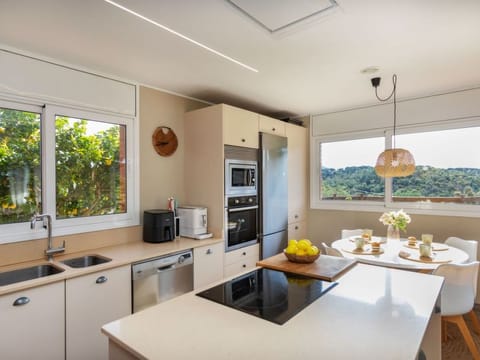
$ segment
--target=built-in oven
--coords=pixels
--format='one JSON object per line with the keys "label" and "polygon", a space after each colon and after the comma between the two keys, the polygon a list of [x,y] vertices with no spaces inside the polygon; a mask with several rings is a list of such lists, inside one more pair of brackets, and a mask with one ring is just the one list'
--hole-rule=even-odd
{"label": "built-in oven", "polygon": [[225,159],[225,195],[257,195],[257,162],[250,160]]}
{"label": "built-in oven", "polygon": [[258,203],[256,195],[244,195],[242,196],[226,196],[225,203],[225,221],[226,227],[225,231],[226,251],[230,251],[247,246],[252,245],[258,242]]}

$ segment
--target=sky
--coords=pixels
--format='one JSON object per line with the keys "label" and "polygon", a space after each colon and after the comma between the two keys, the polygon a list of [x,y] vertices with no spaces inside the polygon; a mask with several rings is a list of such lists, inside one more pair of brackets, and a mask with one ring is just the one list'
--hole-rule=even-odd
{"label": "sky", "polygon": [[[427,165],[439,168],[453,168],[457,167],[480,168],[480,127],[469,128],[399,135],[396,136],[396,147],[409,150],[415,158],[416,165]],[[354,140],[322,144],[322,166],[337,169],[349,166],[374,166],[378,156],[384,149],[384,137]]]}

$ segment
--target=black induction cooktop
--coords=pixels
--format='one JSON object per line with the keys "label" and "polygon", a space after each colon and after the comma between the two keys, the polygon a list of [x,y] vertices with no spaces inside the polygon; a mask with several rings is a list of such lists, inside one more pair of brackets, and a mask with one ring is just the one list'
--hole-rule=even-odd
{"label": "black induction cooktop", "polygon": [[335,286],[338,282],[328,282],[312,278],[284,272],[261,268],[196,294],[199,296],[281,325],[287,321]]}

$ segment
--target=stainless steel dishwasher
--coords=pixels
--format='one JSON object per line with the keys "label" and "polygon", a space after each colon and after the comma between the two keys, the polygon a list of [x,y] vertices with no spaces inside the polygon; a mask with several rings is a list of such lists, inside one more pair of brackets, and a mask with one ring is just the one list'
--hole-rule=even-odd
{"label": "stainless steel dishwasher", "polygon": [[169,255],[162,257],[154,258],[144,261],[132,264],[132,311],[137,312],[141,310],[164,301],[193,290],[193,254],[192,250],[188,250]]}

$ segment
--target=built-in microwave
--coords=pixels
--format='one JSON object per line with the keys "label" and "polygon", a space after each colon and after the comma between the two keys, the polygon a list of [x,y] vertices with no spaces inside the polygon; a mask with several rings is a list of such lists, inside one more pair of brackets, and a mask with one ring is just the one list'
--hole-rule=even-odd
{"label": "built-in microwave", "polygon": [[246,160],[226,159],[225,162],[225,195],[257,195],[257,161]]}

